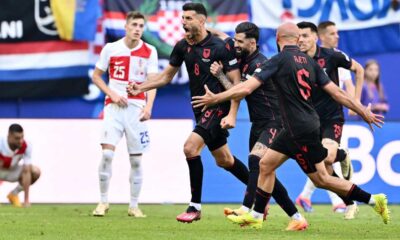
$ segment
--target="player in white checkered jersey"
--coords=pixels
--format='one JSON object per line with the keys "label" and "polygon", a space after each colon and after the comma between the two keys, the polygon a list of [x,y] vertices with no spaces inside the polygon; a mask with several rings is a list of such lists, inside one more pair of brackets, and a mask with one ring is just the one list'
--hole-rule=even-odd
{"label": "player in white checkered jersey", "polygon": [[[40,176],[40,169],[36,166],[32,165],[31,155],[32,151],[32,145],[24,139],[24,132],[22,126],[18,124],[11,124],[8,130],[8,135],[0,138],[0,181],[13,182],[19,182],[15,189],[10,192],[7,197],[11,204],[15,207],[30,207],[30,202],[29,197],[30,187]],[[20,202],[18,195],[21,191],[24,191],[24,201],[23,206]]]}
{"label": "player in white checkered jersey", "polygon": [[[135,217],[145,217],[138,205],[138,200],[142,185],[142,166],[141,162],[142,156],[150,141],[145,120],[150,119],[153,105],[156,94],[156,89],[134,96],[128,96],[126,92],[126,88],[129,82],[142,83],[150,76],[158,72],[158,56],[155,47],[142,41],[141,38],[143,34],[145,22],[144,15],[139,12],[130,12],[127,14],[125,27],[126,33],[125,37],[115,42],[106,44],[101,52],[100,57],[93,74],[93,82],[106,94],[104,111],[103,130],[101,139],[102,155],[98,172],[101,198],[99,203],[93,213],[94,216],[104,216],[107,212],[109,208],[108,191],[110,180],[112,173],[112,161],[116,146],[125,133],[131,167],[130,174],[130,202],[127,215]],[[109,78],[108,86],[101,77],[108,70]]]}

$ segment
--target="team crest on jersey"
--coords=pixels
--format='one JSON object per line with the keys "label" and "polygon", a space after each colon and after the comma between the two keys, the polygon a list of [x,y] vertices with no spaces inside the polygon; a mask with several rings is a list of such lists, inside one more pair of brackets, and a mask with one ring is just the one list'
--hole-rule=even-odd
{"label": "team crest on jersey", "polygon": [[320,58],[322,59],[318,59],[318,61],[317,61],[320,67],[323,68],[324,68],[326,63],[325,60],[326,59]]}
{"label": "team crest on jersey", "polygon": [[207,48],[203,49],[203,58],[204,58],[208,59],[210,56],[211,50]]}

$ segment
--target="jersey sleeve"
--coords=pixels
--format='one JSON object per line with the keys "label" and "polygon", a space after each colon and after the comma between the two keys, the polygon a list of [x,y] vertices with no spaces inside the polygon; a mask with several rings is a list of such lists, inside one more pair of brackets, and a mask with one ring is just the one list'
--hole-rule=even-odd
{"label": "jersey sleeve", "polygon": [[274,57],[269,60],[266,60],[263,65],[255,69],[254,72],[253,76],[263,84],[269,79],[278,71],[279,67],[279,61],[278,57]]}
{"label": "jersey sleeve", "polygon": [[182,40],[178,42],[173,49],[170,56],[169,64],[175,67],[180,67],[182,64],[184,60],[184,50],[185,52],[184,45],[184,40]]}
{"label": "jersey sleeve", "polygon": [[32,144],[29,142],[27,142],[27,147],[23,156],[23,164],[26,165],[31,165],[32,163]]}
{"label": "jersey sleeve", "polygon": [[343,52],[339,50],[334,50],[334,54],[333,54],[336,64],[337,62],[337,67],[341,67],[346,69],[350,69],[352,64],[352,60],[348,55]]}
{"label": "jersey sleeve", "polygon": [[101,51],[99,59],[97,63],[96,62],[96,67],[105,72],[107,71],[109,64],[109,44],[106,44]]}
{"label": "jersey sleeve", "polygon": [[151,49],[152,51],[149,59],[147,71],[148,75],[150,73],[158,73],[158,55],[157,51],[155,47],[152,47]]}
{"label": "jersey sleeve", "polygon": [[237,59],[236,60],[235,49],[231,46],[232,44],[234,45],[233,41],[231,38],[227,38],[232,40],[231,41],[230,43],[229,40],[224,40],[225,44],[224,46],[220,48],[220,59],[223,65],[224,72],[228,72],[235,69],[238,69],[239,67]]}

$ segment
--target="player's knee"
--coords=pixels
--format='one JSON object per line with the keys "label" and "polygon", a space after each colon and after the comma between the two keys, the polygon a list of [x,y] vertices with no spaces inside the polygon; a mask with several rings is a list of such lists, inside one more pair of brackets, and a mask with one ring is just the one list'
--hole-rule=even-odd
{"label": "player's knee", "polygon": [[110,164],[112,160],[114,155],[114,151],[108,149],[104,149],[102,152],[102,162],[108,162],[106,163],[110,162]]}
{"label": "player's knee", "polygon": [[132,170],[136,171],[137,170],[141,168],[141,160],[142,156],[140,155],[133,155],[129,156],[129,157]]}
{"label": "player's knee", "polygon": [[217,166],[221,167],[222,168],[231,168],[233,165],[234,164],[229,161],[225,159],[222,159],[218,160],[217,158],[216,162]]}
{"label": "player's knee", "polygon": [[100,181],[107,181],[111,176],[111,172],[103,171],[99,171],[99,177]]}
{"label": "player's knee", "polygon": [[194,143],[189,142],[185,142],[183,152],[184,150],[184,153],[187,159],[188,158],[189,158],[197,156],[200,154],[197,148]]}
{"label": "player's knee", "polygon": [[265,175],[271,174],[273,171],[274,170],[270,167],[269,166],[266,161],[260,160],[259,164],[259,168],[260,174]]}
{"label": "player's knee", "polygon": [[41,172],[40,168],[39,168],[35,166],[33,166],[32,169],[32,176],[31,174],[32,178],[32,183],[34,183],[38,178],[39,180],[40,174],[41,176]]}

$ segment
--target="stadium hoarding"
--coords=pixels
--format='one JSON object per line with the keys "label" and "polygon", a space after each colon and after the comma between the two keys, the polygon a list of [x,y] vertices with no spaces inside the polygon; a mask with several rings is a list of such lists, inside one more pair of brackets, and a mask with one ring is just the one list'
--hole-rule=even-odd
{"label": "stadium hoarding", "polygon": [[[101,120],[0,119],[0,134],[6,135],[9,124],[16,122],[22,124],[25,130],[25,136],[33,145],[33,163],[39,166],[42,171],[42,178],[32,187],[31,199],[33,203],[94,203],[98,201],[99,196],[97,168],[101,157],[101,150],[99,144],[101,125]],[[185,158],[183,152],[183,145],[193,126],[193,120],[150,120],[149,125],[151,147],[143,157],[144,171],[144,183],[140,202],[147,203],[187,203],[190,199],[189,175]],[[343,146],[349,148],[355,168],[354,181],[366,190],[374,193],[383,192],[388,195],[390,203],[400,203],[399,193],[400,189],[400,136],[399,131],[400,123],[394,122],[386,123],[384,127],[372,133],[364,123],[352,122],[345,125],[343,135]],[[204,167],[203,201],[212,203],[241,202],[245,187],[227,172],[216,166],[215,161],[206,148],[202,155]],[[113,163],[113,174],[110,186],[110,201],[114,203],[127,203],[129,198],[129,164],[125,141],[121,140],[117,148]],[[294,200],[301,191],[306,179],[294,160],[288,160],[277,172],[278,176],[288,190],[290,197]],[[249,122],[239,120],[236,128],[232,130],[229,140],[229,145],[234,155],[246,163],[248,151]],[[313,201],[317,203],[330,203],[326,192],[318,189],[313,196]],[[15,184],[3,182],[1,189],[0,202],[6,202],[6,193],[13,188]]]}
{"label": "stadium hoarding", "polygon": [[[399,193],[400,189],[400,122],[389,122],[384,125],[382,129],[375,129],[375,132],[371,132],[366,124],[359,122],[347,122],[343,129],[342,146],[349,149],[350,154],[355,171],[353,177],[353,181],[369,192],[374,193],[378,193],[382,192],[387,194],[390,203],[400,203]],[[202,157],[204,166],[203,201],[220,203],[225,202],[241,202],[245,191],[245,187],[227,172],[216,167],[212,157],[207,151],[203,151]],[[292,200],[295,200],[302,190],[306,180],[306,176],[294,160],[289,159],[277,170],[277,175],[287,189]],[[250,130],[250,122],[239,120],[235,129],[231,130],[231,135],[228,141],[232,153],[245,163],[247,162],[248,146],[248,137]],[[314,194],[312,200],[317,203],[330,203],[328,196],[324,190],[317,190]]]}
{"label": "stadium hoarding", "polygon": [[[38,182],[33,185],[30,192],[30,198],[32,203],[95,203],[99,201],[98,167],[101,157],[101,148],[99,143],[101,134],[102,124],[101,120],[92,120],[8,119],[0,119],[0,134],[6,136],[10,124],[18,123],[23,126],[25,133],[25,138],[32,143],[33,149],[32,159],[33,163],[41,168],[42,175]],[[185,157],[183,153],[183,144],[193,127],[193,120],[152,120],[148,121],[150,140],[150,148],[143,158],[144,178],[140,202],[151,203],[183,203],[190,201],[190,191],[189,176]],[[113,173],[110,184],[109,198],[111,203],[129,203],[129,175],[130,165],[125,140],[123,139],[117,146],[113,162]],[[15,187],[15,183],[2,182],[1,189],[0,202],[7,202],[6,193]]]}

